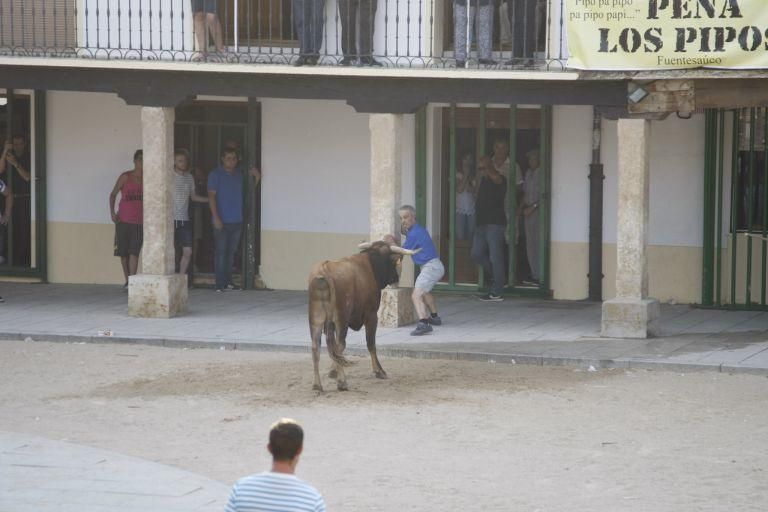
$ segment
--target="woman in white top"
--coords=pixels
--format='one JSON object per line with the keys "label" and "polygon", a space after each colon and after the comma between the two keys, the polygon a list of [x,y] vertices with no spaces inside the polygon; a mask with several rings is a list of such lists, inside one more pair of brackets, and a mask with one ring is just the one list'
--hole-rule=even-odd
{"label": "woman in white top", "polygon": [[460,171],[456,173],[456,238],[459,240],[472,240],[474,234],[475,220],[475,198],[477,186],[477,181],[474,170],[474,160],[472,154],[467,154],[462,158]]}

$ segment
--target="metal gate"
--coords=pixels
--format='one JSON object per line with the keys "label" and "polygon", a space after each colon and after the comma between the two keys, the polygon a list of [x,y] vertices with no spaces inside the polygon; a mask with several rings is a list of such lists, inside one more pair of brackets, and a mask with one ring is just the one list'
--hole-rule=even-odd
{"label": "metal gate", "polygon": [[766,149],[766,136],[768,132],[768,108],[750,108],[735,110],[708,110],[705,115],[705,167],[704,180],[702,305],[706,306],[742,309],[767,309],[768,263],[768,174],[768,153]]}
{"label": "metal gate", "polygon": [[[445,280],[438,285],[438,289],[474,292],[484,288],[483,271],[470,260],[472,238],[458,225],[457,200],[457,187],[471,170],[472,165],[467,160],[477,163],[478,157],[494,155],[496,143],[504,142],[508,158],[507,192],[506,197],[508,216],[506,262],[508,292],[550,296],[549,249],[550,245],[551,133],[552,110],[550,106],[518,106],[460,105],[431,105],[420,110],[416,117],[416,201],[417,217],[424,220],[433,219],[431,229],[446,268]],[[526,173],[527,156],[530,152],[538,155],[538,176],[539,198],[537,211],[538,235],[532,239],[536,246],[536,251],[527,252],[525,232],[518,207],[521,201],[522,185],[518,184]],[[529,256],[535,259],[538,281],[525,278],[530,272]],[[431,118],[432,134],[429,129],[428,117]],[[432,211],[426,211],[429,202]]]}

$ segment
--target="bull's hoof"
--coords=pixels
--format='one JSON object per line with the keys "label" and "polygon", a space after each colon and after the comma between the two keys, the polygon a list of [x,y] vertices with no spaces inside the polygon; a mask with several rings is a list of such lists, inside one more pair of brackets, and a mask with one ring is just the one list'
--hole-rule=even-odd
{"label": "bull's hoof", "polygon": [[338,391],[348,391],[348,386],[346,382],[339,382],[338,381],[337,386]]}
{"label": "bull's hoof", "polygon": [[336,370],[335,369],[328,371],[328,377],[332,379],[336,379],[338,374]]}
{"label": "bull's hoof", "polygon": [[321,392],[323,391],[323,389],[322,385],[316,384],[314,384],[312,388],[313,390]]}
{"label": "bull's hoof", "polygon": [[378,371],[374,373],[375,377],[379,379],[388,379],[388,378],[387,374],[383,371]]}

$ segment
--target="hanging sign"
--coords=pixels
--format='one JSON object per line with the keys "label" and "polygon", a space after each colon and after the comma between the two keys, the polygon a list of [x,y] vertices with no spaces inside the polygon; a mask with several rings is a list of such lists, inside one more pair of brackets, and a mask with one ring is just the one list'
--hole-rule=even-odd
{"label": "hanging sign", "polygon": [[566,0],[567,33],[569,50],[568,67],[591,70],[660,70],[704,67],[742,69],[768,68],[768,2],[764,0]]}

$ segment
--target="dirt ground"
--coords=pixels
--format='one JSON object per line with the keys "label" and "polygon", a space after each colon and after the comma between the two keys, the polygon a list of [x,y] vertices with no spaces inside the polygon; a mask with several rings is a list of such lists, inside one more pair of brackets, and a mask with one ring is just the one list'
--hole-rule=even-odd
{"label": "dirt ground", "polygon": [[373,379],[368,358],[358,358],[347,374],[351,391],[342,393],[324,376],[325,394],[313,392],[311,355],[171,349],[139,346],[0,342],[0,430],[22,432],[112,450],[189,470],[230,484],[239,477],[269,467],[265,435],[272,421],[285,416],[299,420],[306,429],[305,450],[297,474],[319,488],[333,511],[519,510],[524,511],[764,511],[768,502],[768,378],[744,375],[611,370],[592,372],[574,369],[407,359],[381,359],[390,379]]}

